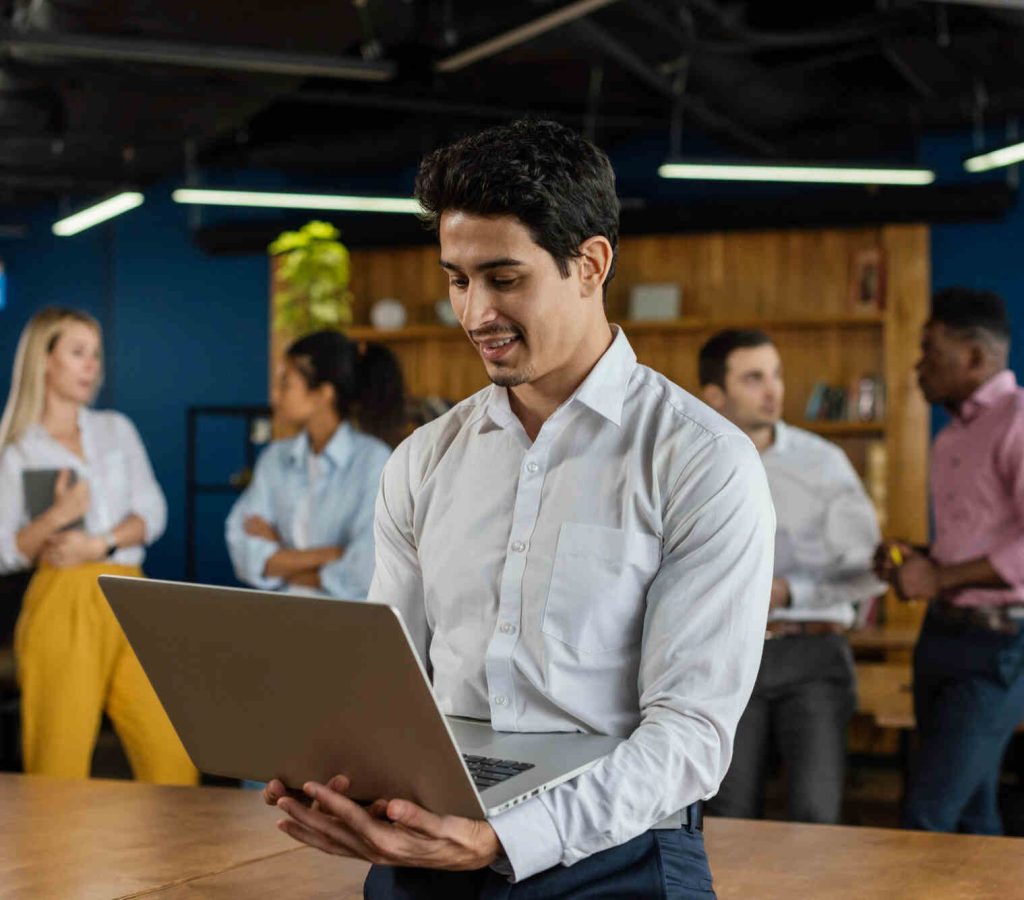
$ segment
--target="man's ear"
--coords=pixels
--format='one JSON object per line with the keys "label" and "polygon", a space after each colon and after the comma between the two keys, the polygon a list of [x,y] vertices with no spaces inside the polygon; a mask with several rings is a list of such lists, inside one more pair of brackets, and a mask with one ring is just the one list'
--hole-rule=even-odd
{"label": "man's ear", "polygon": [[584,241],[579,247],[580,255],[576,260],[579,268],[579,275],[584,297],[590,297],[595,294],[603,296],[602,288],[610,272],[614,255],[610,242],[604,236],[594,236]]}
{"label": "man's ear", "polygon": [[721,412],[725,405],[726,398],[723,390],[718,384],[710,383],[703,386],[702,391],[702,395],[705,403],[717,411]]}

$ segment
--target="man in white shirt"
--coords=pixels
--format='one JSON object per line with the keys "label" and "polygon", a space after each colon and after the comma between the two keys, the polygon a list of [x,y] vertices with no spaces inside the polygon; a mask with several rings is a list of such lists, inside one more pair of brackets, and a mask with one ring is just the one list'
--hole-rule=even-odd
{"label": "man in white shirt", "polygon": [[736,733],[736,747],[732,765],[708,812],[724,816],[759,818],[762,814],[769,761],[775,753],[787,768],[789,819],[834,824],[840,817],[845,773],[847,725],[856,705],[853,659],[844,633],[855,623],[855,606],[883,593],[886,586],[872,575],[872,558],[880,535],[875,512],[856,473],[843,451],[828,441],[781,421],[784,386],[780,356],[770,337],[762,331],[727,330],[712,336],[700,351],[699,367],[704,399],[746,432],[762,455],[777,515],[774,576],[764,654],[753,694]]}
{"label": "man in white shirt", "polygon": [[739,430],[664,377],[638,364],[624,334],[606,321],[603,292],[613,273],[618,233],[618,203],[608,157],[573,131],[551,122],[522,122],[485,131],[429,155],[420,168],[416,194],[440,236],[441,266],[448,274],[453,308],[494,384],[417,431],[396,450],[383,475],[376,520],[376,569],[369,599],[401,608],[445,713],[489,720],[498,731],[607,733],[626,739],[613,753],[573,780],[484,822],[433,815],[404,799],[385,799],[364,810],[344,796],[345,778],[305,788],[318,807],[309,811],[273,781],[265,794],[288,814],[283,830],[314,847],[375,862],[365,887],[367,897],[588,896],[713,897],[700,826],[700,801],[714,794],[732,756],[732,734],[752,688],[761,652],[771,579],[774,519],[767,482],[753,445]]}

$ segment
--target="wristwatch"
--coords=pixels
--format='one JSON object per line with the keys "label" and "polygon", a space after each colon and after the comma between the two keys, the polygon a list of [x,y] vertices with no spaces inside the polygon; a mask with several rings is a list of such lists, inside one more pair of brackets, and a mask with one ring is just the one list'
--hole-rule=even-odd
{"label": "wristwatch", "polygon": [[107,531],[100,536],[102,538],[107,548],[105,556],[107,558],[111,557],[118,549],[117,539],[112,531]]}

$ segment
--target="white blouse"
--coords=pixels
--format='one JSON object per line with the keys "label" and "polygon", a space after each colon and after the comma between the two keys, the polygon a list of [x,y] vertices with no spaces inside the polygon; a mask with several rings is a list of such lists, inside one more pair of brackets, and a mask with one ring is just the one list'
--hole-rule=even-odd
{"label": "white blouse", "polygon": [[[90,534],[101,534],[115,528],[130,515],[136,514],[145,522],[145,545],[153,544],[162,534],[166,525],[167,508],[163,493],[154,476],[147,454],[137,431],[129,419],[120,413],[82,408],[78,417],[84,457],[79,458],[58,442],[37,422],[17,443],[9,446],[0,455],[0,574],[29,568],[31,564],[17,548],[16,535],[30,522],[24,494],[22,471],[34,469],[72,468],[78,477],[89,482],[90,504],[85,519],[85,530]],[[138,545],[117,550],[109,562],[122,565],[141,565],[145,556],[143,547]]]}

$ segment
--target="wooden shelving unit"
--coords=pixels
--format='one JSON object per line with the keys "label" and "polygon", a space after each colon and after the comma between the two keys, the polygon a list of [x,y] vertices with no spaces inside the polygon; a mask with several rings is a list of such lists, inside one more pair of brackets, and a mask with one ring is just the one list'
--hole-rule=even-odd
{"label": "wooden shelving unit", "polygon": [[[617,273],[606,298],[610,321],[621,323],[639,359],[693,393],[698,393],[697,353],[704,340],[721,328],[760,328],[773,335],[785,364],[786,389],[785,420],[826,437],[841,445],[862,475],[870,455],[884,458],[886,534],[916,542],[927,540],[927,468],[929,437],[928,409],[918,390],[912,369],[930,298],[929,232],[926,226],[900,225],[865,228],[722,233],[624,238],[620,243]],[[400,358],[411,392],[459,400],[487,384],[480,359],[460,328],[437,324],[434,305],[447,295],[447,280],[439,268],[436,246],[352,251],[352,287],[357,325],[347,331],[354,340],[385,342]],[[881,375],[887,386],[885,422],[805,421],[803,411],[815,382],[844,386],[864,375]],[[848,300],[856,255],[865,249],[881,247],[885,259],[886,309],[867,315],[851,315]],[[670,322],[628,321],[628,292],[634,284],[672,282],[681,286],[684,317]],[[377,331],[367,326],[371,302],[382,297],[397,297],[408,309],[410,325],[398,331]],[[920,612],[894,602],[885,604],[889,621],[917,621]],[[274,361],[285,336],[275,335],[271,349]]]}

